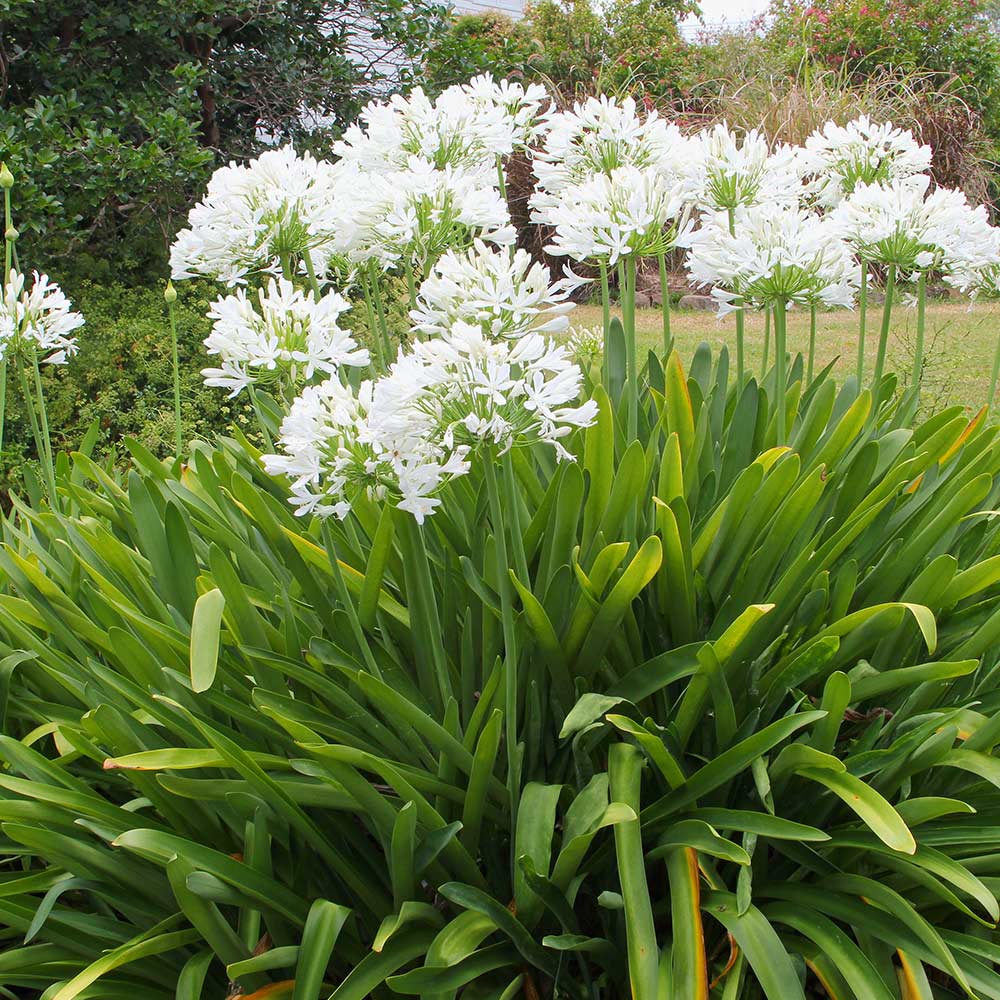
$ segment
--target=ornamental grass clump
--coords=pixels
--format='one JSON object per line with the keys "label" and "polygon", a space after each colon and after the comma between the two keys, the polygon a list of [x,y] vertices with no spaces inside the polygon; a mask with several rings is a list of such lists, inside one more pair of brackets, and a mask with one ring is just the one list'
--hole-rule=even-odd
{"label": "ornamental grass clump", "polygon": [[[217,201],[209,234],[202,205],[174,250],[174,279],[199,271],[208,242],[237,249],[212,274],[228,287],[213,308],[206,380],[253,396],[263,450],[237,431],[161,459],[133,440],[127,471],[60,455],[47,509],[15,497],[0,527],[0,856],[1,987],[15,995],[202,1000],[516,999],[742,1000],[1000,998],[1000,695],[1000,430],[983,408],[922,414],[918,382],[900,391],[894,374],[844,380],[784,348],[785,310],[849,308],[884,266],[841,223],[878,185],[911,184],[921,202],[959,200],[895,176],[861,177],[846,191],[841,166],[729,131],[691,138],[630,103],[599,99],[556,113],[539,90],[481,78],[431,101],[419,92],[368,108],[332,166],[298,159],[287,195],[326,183],[346,193],[310,215],[305,197],[260,215],[237,198],[232,232]],[[776,364],[756,373],[705,345],[685,360],[673,349],[666,307],[663,346],[640,357],[635,336],[635,260],[682,244],[689,272],[728,310],[763,309],[774,320]],[[539,213],[553,213],[554,245],[598,270],[606,320],[595,330],[571,329],[573,270],[556,276],[510,245],[503,185],[508,156],[536,157]],[[916,269],[975,291],[1000,274],[1000,251],[921,241]],[[461,223],[445,197],[459,175],[489,211]],[[893,129],[857,124],[858,142],[907,145]],[[622,275],[620,316],[608,288],[615,269]],[[294,218],[298,243],[274,234]]]}

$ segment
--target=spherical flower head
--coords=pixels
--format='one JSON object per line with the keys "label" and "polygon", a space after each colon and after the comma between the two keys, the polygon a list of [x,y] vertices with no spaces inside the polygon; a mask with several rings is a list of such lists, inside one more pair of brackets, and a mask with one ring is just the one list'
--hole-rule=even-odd
{"label": "spherical flower head", "polygon": [[425,160],[411,156],[405,169],[389,174],[369,176],[364,187],[355,192],[355,229],[348,251],[353,261],[376,260],[384,269],[406,263],[422,270],[450,249],[467,246],[477,238],[498,245],[509,245],[516,239],[507,205],[493,184],[493,172],[449,167],[438,169]]}
{"label": "spherical flower head", "polygon": [[495,81],[491,73],[486,73],[475,77],[460,88],[465,97],[477,108],[487,113],[498,108],[511,124],[515,149],[527,149],[548,130],[550,120],[554,112],[554,105],[544,87],[538,84],[530,84],[526,87],[519,82],[506,79]]}
{"label": "spherical flower head", "polygon": [[740,307],[740,301],[756,306],[794,303],[802,305],[852,306],[858,272],[851,251],[828,220],[803,209],[768,203],[735,210],[735,233],[730,231],[728,213],[718,213],[705,219],[701,228],[685,239],[689,249],[687,265],[692,280],[699,285],[712,286],[712,294],[719,303],[720,315]]}
{"label": "spherical flower head", "polygon": [[322,272],[334,236],[341,224],[344,206],[335,196],[333,165],[313,158],[308,152],[299,157],[290,145],[280,149],[267,151],[244,166],[233,163],[216,171],[210,181],[205,198],[189,212],[189,227],[179,233],[170,251],[171,274],[174,280],[201,275],[211,277],[231,286],[245,284],[248,275],[264,272],[279,273],[283,260],[296,267],[307,252],[318,271]]}
{"label": "spherical flower head", "polygon": [[78,349],[77,338],[71,334],[85,323],[83,316],[72,310],[72,304],[56,283],[50,282],[47,275],[34,272],[31,289],[25,289],[25,276],[12,268],[7,277],[0,306],[0,349],[6,357],[12,351],[23,351],[30,357],[49,364],[64,364]]}
{"label": "spherical flower head", "polygon": [[862,259],[884,265],[895,265],[901,274],[974,267],[994,245],[994,234],[983,205],[973,209],[960,191],[938,188],[927,194],[928,177],[921,175],[887,184],[861,184],[830,213],[830,220],[843,238],[852,245]]}
{"label": "spherical flower head", "polygon": [[926,172],[930,168],[932,152],[930,146],[918,144],[910,131],[897,128],[890,122],[876,123],[864,115],[842,127],[830,121],[807,139],[803,153],[803,164],[809,176],[809,191],[821,207],[832,208],[862,184],[892,184]]}
{"label": "spherical flower head", "polygon": [[691,143],[690,155],[684,172],[689,200],[694,206],[705,212],[727,211],[772,201],[792,205],[797,202],[801,189],[801,166],[797,150],[782,144],[772,151],[771,144],[757,129],[740,135],[721,122],[709,129],[703,130]]}
{"label": "spherical flower head", "polygon": [[395,95],[387,102],[372,102],[362,111],[359,122],[349,127],[334,148],[336,155],[371,172],[389,173],[405,168],[412,157],[423,159],[437,168],[495,169],[496,158],[509,155],[518,143],[520,129],[514,116],[495,99],[484,100],[458,86],[448,88],[433,103],[420,87],[405,95]]}
{"label": "spherical flower head", "polygon": [[416,308],[410,314],[416,331],[447,339],[457,323],[479,325],[490,338],[518,338],[530,333],[556,333],[565,330],[573,303],[567,300],[572,285],[567,281],[551,282],[548,269],[521,249],[511,252],[492,250],[481,241],[476,241],[473,247],[465,251],[448,251],[437,263],[431,273],[420,286]]}
{"label": "spherical flower head", "polygon": [[563,189],[557,196],[537,191],[532,197],[532,221],[555,228],[553,243],[545,248],[548,253],[558,256],[568,256],[577,261],[602,261],[612,266],[625,257],[652,257],[668,252],[675,244],[679,234],[688,228],[683,193],[679,185],[670,185],[660,172],[652,168],[643,169],[629,166],[614,169],[608,174],[595,174],[582,183]]}
{"label": "spherical flower head", "polygon": [[283,393],[313,379],[317,373],[334,374],[340,366],[367,366],[370,360],[367,349],[359,348],[350,333],[339,326],[339,318],[350,306],[346,299],[334,291],[317,298],[296,288],[290,281],[270,279],[266,289],[258,290],[256,304],[242,289],[215,302],[208,314],[214,325],[205,342],[208,353],[220,357],[221,367],[202,370],[206,384],[229,389],[231,398],[250,385],[259,384]]}
{"label": "spherical flower head", "polygon": [[554,196],[599,174],[609,174],[620,168],[630,167],[661,172],[671,184],[688,158],[688,141],[675,125],[664,122],[654,111],[645,117],[639,116],[634,98],[627,98],[621,102],[603,95],[575,104],[573,109],[551,115],[543,148],[535,153],[534,166],[539,191]]}
{"label": "spherical flower head", "polygon": [[343,519],[351,509],[352,486],[366,476],[365,465],[370,455],[358,441],[358,426],[364,421],[364,409],[351,389],[334,376],[317,385],[307,387],[292,404],[280,427],[278,443],[282,453],[262,456],[262,462],[269,474],[286,476],[292,479],[289,502],[295,506],[297,515],[314,514],[321,517],[336,516]]}

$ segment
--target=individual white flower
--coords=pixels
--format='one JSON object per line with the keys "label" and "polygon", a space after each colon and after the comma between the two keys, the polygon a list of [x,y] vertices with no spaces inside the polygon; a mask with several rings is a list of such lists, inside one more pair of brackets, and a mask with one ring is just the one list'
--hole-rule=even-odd
{"label": "individual white flower", "polygon": [[706,218],[702,227],[684,240],[690,248],[686,265],[695,284],[712,286],[712,294],[719,303],[720,315],[740,307],[738,299],[755,306],[777,303],[850,307],[853,303],[857,269],[850,249],[829,221],[802,209],[772,202],[738,209],[735,213],[735,236],[730,232],[728,214],[721,212]]}
{"label": "individual white flower", "polygon": [[534,168],[539,190],[555,197],[568,188],[587,181],[597,174],[609,174],[620,168],[629,167],[659,171],[671,185],[689,157],[688,141],[675,125],[666,123],[654,111],[644,117],[639,116],[634,98],[627,98],[621,102],[603,95],[575,104],[572,110],[551,115],[544,145],[534,156]]}
{"label": "individual white flower", "polygon": [[481,100],[481,86],[474,95],[457,86],[447,89],[433,103],[420,87],[405,95],[395,95],[387,102],[372,102],[362,111],[359,122],[349,127],[334,148],[335,154],[372,172],[388,173],[405,168],[412,157],[418,157],[438,168],[495,168],[496,157],[510,155],[524,130],[507,108],[494,99]]}
{"label": "individual white flower", "polygon": [[6,356],[12,351],[23,350],[43,362],[51,364],[62,364],[78,350],[77,339],[71,334],[86,322],[81,314],[72,310],[70,301],[57,284],[50,282],[48,276],[34,271],[32,287],[26,291],[24,275],[12,268],[7,277],[0,306],[0,351]]}
{"label": "individual white flower", "polygon": [[928,194],[929,177],[919,176],[888,184],[861,184],[830,213],[830,220],[842,237],[851,244],[862,259],[885,265],[894,264],[904,276],[929,270],[956,271],[969,270],[988,262],[995,248],[995,235],[983,206],[972,208],[962,192],[939,187]]}
{"label": "individual white flower", "polygon": [[656,256],[670,250],[675,244],[679,233],[689,226],[684,213],[684,197],[678,185],[672,185],[656,170],[626,166],[617,168],[606,174],[595,174],[581,183],[562,189],[557,196],[537,191],[532,197],[532,221],[553,227],[555,232],[552,244],[546,247],[547,253],[571,257],[578,261],[605,261],[612,266],[622,257]]}
{"label": "individual white flower", "polygon": [[205,197],[188,214],[189,227],[179,233],[170,251],[171,274],[175,280],[200,275],[212,277],[230,286],[245,284],[248,275],[259,272],[280,273],[283,258],[296,268],[304,253],[309,252],[318,271],[324,271],[333,237],[344,223],[344,204],[335,198],[333,166],[306,153],[299,157],[291,146],[268,151],[245,165],[231,163],[213,173]]}
{"label": "individual white flower", "polygon": [[876,123],[864,115],[842,127],[830,121],[807,139],[803,153],[803,164],[810,177],[808,189],[822,207],[834,207],[860,184],[893,184],[926,172],[930,167],[932,152],[930,146],[918,144],[910,131],[897,128],[890,122]]}
{"label": "individual white flower", "polygon": [[447,250],[468,245],[477,238],[499,245],[508,245],[516,239],[507,205],[493,183],[494,173],[448,166],[438,170],[426,160],[411,156],[405,169],[388,174],[368,175],[363,186],[354,191],[354,229],[338,246],[354,261],[376,260],[384,268],[407,263],[425,269]]}
{"label": "individual white flower", "polygon": [[420,286],[416,307],[410,314],[416,331],[447,338],[457,322],[479,324],[492,337],[517,338],[530,332],[555,333],[565,330],[568,325],[567,313],[573,309],[573,303],[567,300],[572,285],[566,281],[551,282],[548,270],[544,265],[532,261],[531,255],[522,249],[510,252],[492,250],[479,240],[465,252],[450,251],[440,258],[431,273]]}
{"label": "individual white flower", "polygon": [[795,205],[801,192],[801,166],[797,150],[783,144],[773,150],[767,138],[758,129],[738,135],[723,122],[702,131],[692,141],[684,174],[691,203],[701,211],[710,212],[734,210],[740,206],[748,206],[772,201]]}
{"label": "individual white flower", "polygon": [[349,332],[339,327],[339,316],[351,307],[345,298],[331,291],[317,299],[312,293],[305,293],[283,278],[269,280],[266,290],[258,290],[255,303],[242,289],[215,302],[207,316],[215,322],[205,343],[208,353],[221,358],[221,367],[203,369],[206,384],[229,389],[231,397],[255,383],[286,388],[312,380],[316,373],[332,374],[341,366],[364,366],[369,364],[368,350],[359,347]]}

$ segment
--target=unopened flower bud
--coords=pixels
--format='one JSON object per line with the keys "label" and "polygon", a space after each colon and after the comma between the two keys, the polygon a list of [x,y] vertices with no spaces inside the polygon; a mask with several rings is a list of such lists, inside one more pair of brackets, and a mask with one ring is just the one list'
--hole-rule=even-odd
{"label": "unopened flower bud", "polygon": [[5,240],[12,242],[16,241],[20,235],[18,230],[12,225],[7,227],[4,233]]}
{"label": "unopened flower bud", "polygon": [[174,303],[177,298],[177,293],[169,279],[164,290],[164,300],[168,305]]}
{"label": "unopened flower bud", "polygon": [[14,185],[14,178],[12,174],[5,163],[0,163],[0,188],[9,189]]}

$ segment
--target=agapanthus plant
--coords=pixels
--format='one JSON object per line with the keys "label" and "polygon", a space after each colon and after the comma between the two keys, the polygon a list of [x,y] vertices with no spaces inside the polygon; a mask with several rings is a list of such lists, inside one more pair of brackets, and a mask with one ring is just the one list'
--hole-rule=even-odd
{"label": "agapanthus plant", "polygon": [[272,279],[252,297],[241,289],[216,301],[208,314],[214,325],[205,342],[207,352],[220,358],[221,366],[202,370],[206,384],[229,389],[231,398],[258,384],[285,397],[318,374],[335,374],[341,366],[367,366],[370,362],[368,350],[359,347],[350,332],[339,326],[340,316],[350,308],[350,303],[337,292],[330,291],[318,298],[311,292],[306,293],[284,278]]}

